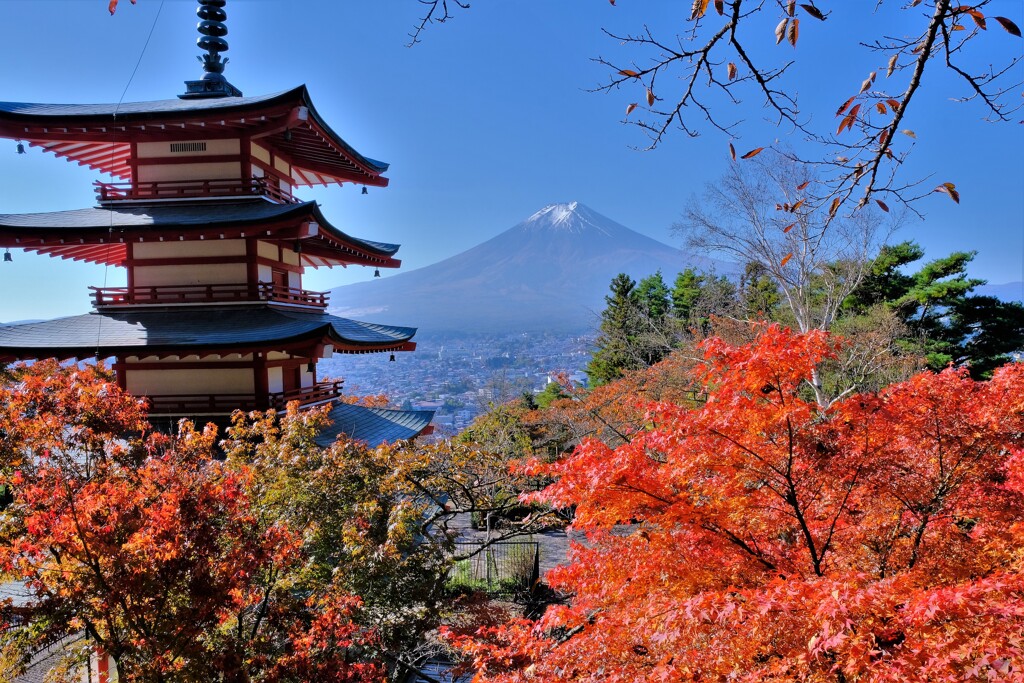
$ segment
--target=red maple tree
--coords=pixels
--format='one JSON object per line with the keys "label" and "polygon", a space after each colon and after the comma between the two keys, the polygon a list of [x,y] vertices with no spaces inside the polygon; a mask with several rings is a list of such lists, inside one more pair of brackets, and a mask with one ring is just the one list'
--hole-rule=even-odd
{"label": "red maple tree", "polygon": [[558,479],[535,497],[558,507],[576,506],[574,527],[586,540],[572,548],[571,563],[548,576],[553,587],[572,595],[568,605],[550,608],[541,619],[449,635],[473,660],[482,681],[883,681],[1024,680],[1024,374],[1022,363],[1002,367],[989,382],[975,382],[962,370],[922,373],[873,395],[852,395],[823,410],[806,384],[814,367],[836,353],[840,341],[824,333],[797,334],[769,325],[751,345],[731,346],[717,339],[704,343],[706,359],[692,376],[707,392],[707,401],[697,407],[664,402],[647,405],[647,424],[614,449],[590,439],[557,464],[533,467]]}
{"label": "red maple tree", "polygon": [[54,638],[82,632],[86,637],[65,652],[72,658],[85,656],[90,648],[100,648],[116,662],[120,679],[130,683],[204,680],[285,682],[379,680],[385,670],[372,660],[373,633],[357,624],[360,600],[340,590],[303,591],[294,578],[305,562],[301,532],[265,514],[254,494],[256,481],[251,466],[218,460],[216,428],[199,431],[184,422],[175,438],[148,431],[143,402],[122,392],[101,369],[64,367],[48,360],[16,370],[14,380],[0,386],[0,471],[14,490],[13,500],[0,515],[0,568],[8,579],[25,583],[30,599],[0,633],[4,649],[20,652],[22,661]]}

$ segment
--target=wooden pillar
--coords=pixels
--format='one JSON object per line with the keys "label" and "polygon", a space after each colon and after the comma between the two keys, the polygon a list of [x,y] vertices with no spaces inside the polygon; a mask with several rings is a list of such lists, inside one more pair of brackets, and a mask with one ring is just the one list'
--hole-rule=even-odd
{"label": "wooden pillar", "polygon": [[255,352],[253,363],[255,398],[255,403],[258,408],[264,410],[269,407],[269,383],[268,370],[265,352]]}

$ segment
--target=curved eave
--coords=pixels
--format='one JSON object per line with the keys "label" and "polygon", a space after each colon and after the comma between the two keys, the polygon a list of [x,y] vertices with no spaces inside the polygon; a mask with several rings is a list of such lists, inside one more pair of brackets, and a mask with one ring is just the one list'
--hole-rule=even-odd
{"label": "curved eave", "polygon": [[389,326],[363,322],[322,314],[300,313],[275,310],[264,306],[230,308],[178,309],[94,313],[41,322],[0,326],[0,362],[54,357],[59,359],[139,355],[206,355],[279,350],[303,351],[329,344],[339,353],[370,353],[412,351],[417,346],[411,340],[416,332],[415,328]]}
{"label": "curved eave", "polygon": [[130,142],[248,137],[272,148],[294,166],[293,180],[300,185],[352,182],[385,187],[389,180],[382,175],[389,165],[362,155],[329,127],[314,107],[306,85],[286,91],[265,96],[184,100],[180,99],[120,104],[47,104],[0,102],[0,137],[18,139],[93,169],[113,174],[125,180],[132,178]]}
{"label": "curved eave", "polygon": [[[79,210],[30,214],[0,215],[0,248],[21,248],[50,256],[123,267],[126,259],[125,242],[141,240],[212,240],[228,238],[256,237],[293,240],[301,237],[304,246],[303,265],[315,267],[353,264],[381,267],[398,267],[401,262],[393,257],[400,245],[376,242],[351,236],[329,223],[314,201],[295,204],[275,204],[259,198],[223,202],[171,203],[112,203],[106,206]],[[318,225],[315,235],[302,232],[302,225]],[[239,207],[239,211],[224,210]]]}

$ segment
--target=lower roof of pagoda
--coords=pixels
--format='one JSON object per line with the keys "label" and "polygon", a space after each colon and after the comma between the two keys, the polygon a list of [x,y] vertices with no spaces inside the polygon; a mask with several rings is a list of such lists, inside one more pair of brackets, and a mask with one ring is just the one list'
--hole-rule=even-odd
{"label": "lower roof of pagoda", "polygon": [[321,313],[308,313],[277,309],[261,305],[230,307],[208,307],[192,309],[153,309],[130,311],[104,311],[46,321],[0,326],[0,361],[53,357],[58,358],[77,358],[137,355],[183,355],[303,349],[316,344],[330,344],[339,353],[362,353],[413,350],[416,346],[411,340],[417,329],[362,322]]}
{"label": "lower roof of pagoda", "polygon": [[323,447],[328,447],[343,435],[352,440],[364,442],[371,447],[402,440],[409,440],[425,432],[434,416],[434,411],[398,410],[339,403],[327,413],[332,423],[315,437],[316,443]]}
{"label": "lower roof of pagoda", "polygon": [[237,198],[204,200],[121,201],[84,209],[28,214],[0,214],[0,248],[20,248],[54,256],[109,265],[127,265],[127,242],[187,241],[251,237],[273,240],[301,240],[301,265],[314,267],[355,264],[397,268],[401,262],[393,257],[400,245],[352,237],[329,223],[315,202],[275,203],[260,197]]}

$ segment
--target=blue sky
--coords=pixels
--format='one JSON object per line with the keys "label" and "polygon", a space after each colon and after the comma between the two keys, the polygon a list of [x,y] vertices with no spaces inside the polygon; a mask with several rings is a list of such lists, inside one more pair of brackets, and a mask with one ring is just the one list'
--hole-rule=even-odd
{"label": "blue sky", "polygon": [[[675,246],[680,242],[670,231],[691,196],[726,171],[728,138],[712,131],[695,140],[676,133],[654,152],[635,151],[647,143],[637,129],[620,124],[627,103],[643,99],[643,92],[586,93],[608,76],[591,58],[599,55],[625,62],[631,54],[600,31],[636,32],[646,23],[667,37],[684,24],[689,3],[678,0],[620,0],[615,8],[605,0],[499,0],[476,2],[445,25],[431,27],[418,47],[404,47],[421,7],[413,0],[232,0],[228,3],[229,79],[248,95],[276,92],[304,82],[332,127],[365,155],[391,162],[391,187],[362,196],[353,186],[301,192],[320,201],[333,223],[357,236],[402,243],[403,269],[423,266],[471,247],[522,220],[547,203],[577,200],[625,225]],[[105,0],[0,0],[5,29],[0,48],[0,100],[43,102],[116,102],[128,84],[125,102],[169,98],[181,93],[184,80],[198,77],[194,0],[125,0],[115,17],[107,16]],[[927,80],[906,124],[919,139],[906,176],[955,182],[963,197],[959,207],[937,193],[918,204],[927,220],[908,222],[895,237],[918,240],[933,258],[958,249],[979,251],[973,274],[999,283],[1024,279],[1024,126],[986,124],[979,106],[949,102],[964,91],[944,77]],[[903,35],[914,15],[883,6],[883,15],[858,17],[844,0],[825,26],[804,25],[791,81],[805,108],[828,120],[870,70],[884,66],[856,44],[881,21],[890,35]],[[89,308],[87,285],[122,284],[121,271],[17,253],[13,263],[0,263],[0,282],[31,294],[2,303],[0,321],[81,313]],[[95,173],[36,150],[18,157],[11,141],[0,143],[0,214],[68,209],[92,205]],[[746,122],[738,150],[775,142],[800,146],[799,138],[765,120],[760,99],[751,94],[736,112]],[[993,26],[979,41],[981,61],[999,63],[1024,50],[1024,42]],[[305,287],[317,290],[372,277],[370,269],[353,268],[308,273]],[[993,0],[987,14],[1007,16],[1024,27],[1020,0]],[[759,52],[778,60],[794,52],[767,35]],[[159,16],[149,46],[141,53],[159,9]],[[1024,67],[1018,66],[1011,80],[1024,81]]]}

